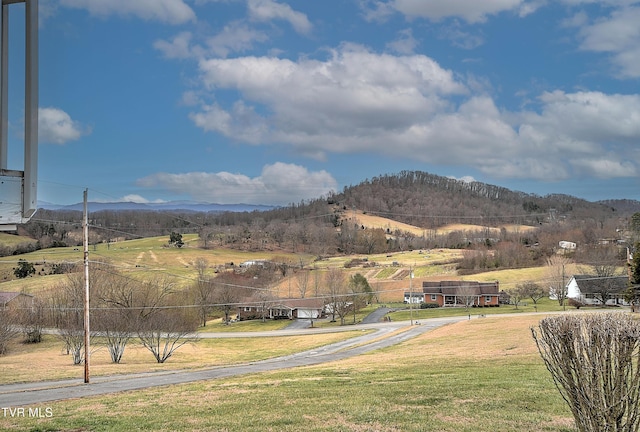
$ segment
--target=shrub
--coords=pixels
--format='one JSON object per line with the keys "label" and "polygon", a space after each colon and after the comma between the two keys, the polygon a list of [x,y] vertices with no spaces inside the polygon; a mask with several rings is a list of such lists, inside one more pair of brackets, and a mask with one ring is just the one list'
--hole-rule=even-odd
{"label": "shrub", "polygon": [[629,314],[621,313],[569,314],[550,317],[541,320],[537,330],[532,328],[532,334],[542,358],[564,400],[569,406],[574,417],[577,429],[582,432],[601,431],[636,431],[640,429],[640,323]]}
{"label": "shrub", "polygon": [[585,303],[582,302],[573,298],[569,298],[567,301],[567,305],[571,307],[575,307],[576,309],[580,309],[580,307],[586,306]]}

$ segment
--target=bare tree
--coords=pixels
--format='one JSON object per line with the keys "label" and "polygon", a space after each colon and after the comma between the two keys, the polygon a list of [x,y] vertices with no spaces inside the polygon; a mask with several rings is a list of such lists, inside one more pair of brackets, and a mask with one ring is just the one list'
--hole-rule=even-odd
{"label": "bare tree", "polygon": [[190,315],[186,309],[167,308],[158,310],[144,319],[138,331],[138,336],[143,346],[151,352],[158,363],[163,363],[172,356],[175,351],[190,341],[194,331],[197,326],[197,317],[192,314]]}
{"label": "bare tree", "polygon": [[566,268],[571,262],[571,260],[561,255],[553,255],[547,259],[547,264],[546,268],[547,278],[549,282],[549,296],[558,300],[560,306],[564,306],[568,295],[568,290],[565,282],[566,278]]}
{"label": "bare tree", "polygon": [[329,308],[332,315],[332,321],[334,321],[337,314],[340,318],[340,324],[344,325],[346,316],[349,311],[352,304],[345,280],[344,275],[340,269],[332,268],[326,273],[325,280],[329,303]]}
{"label": "bare tree", "polygon": [[538,329],[532,328],[532,334],[542,358],[564,400],[569,406],[574,417],[577,429],[582,432],[605,431],[637,431],[640,427],[640,327],[637,321],[628,314],[618,313],[610,314],[599,313],[584,315],[562,315],[546,318],[540,321]]}
{"label": "bare tree", "polygon": [[266,322],[266,319],[269,312],[270,308],[274,301],[274,297],[269,290],[260,290],[254,294],[254,298],[257,304],[258,311],[260,315],[262,322]]}
{"label": "bare tree", "polygon": [[301,298],[305,298],[309,286],[310,280],[310,272],[304,269],[301,269],[295,273],[295,276],[298,289]]}
{"label": "bare tree", "polygon": [[582,271],[587,274],[595,276],[598,280],[594,295],[604,306],[610,298],[611,294],[617,291],[616,276],[622,275],[624,260],[620,259],[617,249],[605,246],[598,246],[590,249],[586,256],[589,263],[587,266],[581,266]]}
{"label": "bare tree", "polygon": [[194,264],[197,274],[197,279],[191,287],[191,292],[195,303],[198,307],[201,326],[206,327],[207,319],[212,310],[213,289],[212,287],[211,278],[207,275],[208,263],[204,258],[198,258]]}
{"label": "bare tree", "polygon": [[80,365],[84,360],[84,320],[83,313],[84,301],[82,276],[73,274],[68,277],[67,281],[55,287],[50,298],[50,307],[51,321],[57,330],[56,336],[63,341],[67,355],[71,353],[74,365]]}
{"label": "bare tree", "polygon": [[25,343],[39,343],[42,339],[42,332],[46,324],[46,318],[47,320],[45,305],[41,299],[36,297],[31,297],[27,303],[23,303],[17,313],[17,320],[25,336]]}
{"label": "bare tree", "polygon": [[477,302],[478,298],[478,292],[474,287],[468,283],[462,282],[461,283],[456,292],[456,301],[464,306],[466,310],[467,314],[470,320],[470,308]]}
{"label": "bare tree", "polygon": [[518,284],[513,288],[507,290],[508,295],[509,293],[510,300],[514,305],[516,310],[517,308],[518,310],[518,306],[521,301],[526,297],[526,293],[524,291],[523,286],[522,284]]}
{"label": "bare tree", "polygon": [[138,319],[135,307],[137,298],[140,292],[141,283],[118,273],[115,269],[105,266],[104,271],[99,267],[92,272],[90,283],[94,292],[91,316],[91,328],[100,334],[109,352],[113,363],[120,363],[126,347],[137,330]]}
{"label": "bare tree", "polygon": [[236,308],[238,303],[241,299],[244,290],[238,289],[238,287],[230,283],[232,281],[227,281],[225,277],[219,276],[212,281],[213,294],[213,300],[217,308],[223,312],[224,316],[224,323],[228,324],[230,320],[230,314]]}
{"label": "bare tree", "polygon": [[7,308],[0,308],[0,355],[4,355],[7,351],[9,342],[14,339],[18,335],[18,331],[15,325],[15,318],[13,315],[11,310]]}
{"label": "bare tree", "polygon": [[140,290],[139,303],[137,307],[140,311],[136,327],[138,336],[143,346],[151,352],[158,363],[164,363],[178,349],[195,337],[194,332],[198,324],[198,318],[191,308],[186,308],[179,300],[183,295],[175,290],[174,283],[169,279],[158,279],[147,281]]}
{"label": "bare tree", "polygon": [[532,301],[536,306],[538,301],[542,298],[546,296],[545,290],[538,284],[532,281],[528,280],[516,286],[522,291],[523,298],[531,298]]}

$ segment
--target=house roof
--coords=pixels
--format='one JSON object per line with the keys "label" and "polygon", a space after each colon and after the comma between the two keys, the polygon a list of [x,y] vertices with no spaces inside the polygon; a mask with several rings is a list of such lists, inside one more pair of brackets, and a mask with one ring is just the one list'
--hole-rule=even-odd
{"label": "house roof", "polygon": [[601,291],[604,285],[611,293],[622,293],[626,291],[629,285],[629,278],[626,276],[602,277],[591,275],[574,275],[573,278],[578,286],[582,294],[591,293],[597,293]]}
{"label": "house roof", "polygon": [[322,309],[325,304],[323,299],[313,298],[283,299],[272,299],[268,301],[260,301],[253,298],[246,298],[236,305],[239,307],[243,307],[250,306],[255,307],[265,305],[268,309],[282,307],[280,308],[297,309]]}
{"label": "house roof", "polygon": [[22,295],[22,296],[33,297],[30,295],[19,292],[0,292],[0,305],[5,305],[7,304],[16,298]]}
{"label": "house roof", "polygon": [[440,282],[425,281],[423,284],[423,294],[457,295],[471,293],[471,295],[499,295],[499,282],[458,281],[438,281]]}
{"label": "house roof", "polygon": [[322,309],[324,306],[324,302],[322,299],[312,298],[311,299],[305,298],[299,299],[282,299],[274,304],[274,306],[283,306],[292,309]]}

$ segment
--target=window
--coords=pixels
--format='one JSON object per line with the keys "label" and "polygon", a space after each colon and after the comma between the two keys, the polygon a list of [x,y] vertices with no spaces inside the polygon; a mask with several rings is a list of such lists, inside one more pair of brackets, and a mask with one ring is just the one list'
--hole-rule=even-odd
{"label": "window", "polygon": [[491,303],[492,299],[492,297],[490,296],[485,296],[485,303]]}
{"label": "window", "polygon": [[437,300],[437,296],[435,294],[431,294],[431,301],[435,301]]}

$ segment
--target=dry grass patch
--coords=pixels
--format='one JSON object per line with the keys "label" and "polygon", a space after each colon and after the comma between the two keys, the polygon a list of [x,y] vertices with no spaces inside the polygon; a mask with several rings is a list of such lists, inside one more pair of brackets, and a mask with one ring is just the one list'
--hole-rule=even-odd
{"label": "dry grass patch", "polygon": [[[339,362],[339,367],[346,371],[356,368],[363,371],[374,371],[379,363],[391,366],[423,366],[437,360],[456,362],[458,358],[466,359],[471,353],[476,360],[488,359],[494,362],[502,358],[509,357],[527,358],[531,361],[538,361],[538,354],[536,346],[529,333],[529,328],[540,320],[541,316],[519,316],[517,317],[495,317],[479,318],[446,325],[407,341],[399,346],[385,349],[356,358],[347,359]],[[363,361],[363,357],[375,356],[375,361]],[[520,334],[521,338],[504,337],[509,334]]]}
{"label": "dry grass patch", "polygon": [[[91,357],[91,376],[104,376],[133,373],[171,371],[185,369],[192,369],[242,363],[266,359],[315,348],[361,335],[359,331],[311,335],[251,338],[200,339],[184,346],[175,353],[166,363],[158,364],[148,350],[133,341],[126,349],[121,364],[115,364],[111,362],[107,349],[93,342],[95,349]],[[73,365],[71,357],[63,352],[63,343],[51,336],[45,336],[43,343],[26,345],[18,342],[12,344],[10,353],[0,357],[0,368],[4,372],[0,376],[0,384],[79,378],[83,376],[83,365]]]}

